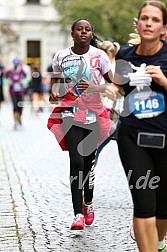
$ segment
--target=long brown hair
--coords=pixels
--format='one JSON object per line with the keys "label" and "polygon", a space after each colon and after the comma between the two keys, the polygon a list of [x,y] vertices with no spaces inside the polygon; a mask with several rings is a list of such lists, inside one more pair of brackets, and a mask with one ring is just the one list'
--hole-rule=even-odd
{"label": "long brown hair", "polygon": [[166,25],[167,23],[167,10],[165,4],[160,1],[152,0],[148,1],[145,1],[141,7],[138,14],[138,19],[139,19],[141,12],[144,7],[149,5],[153,6],[157,8],[162,12],[163,18],[163,25]]}

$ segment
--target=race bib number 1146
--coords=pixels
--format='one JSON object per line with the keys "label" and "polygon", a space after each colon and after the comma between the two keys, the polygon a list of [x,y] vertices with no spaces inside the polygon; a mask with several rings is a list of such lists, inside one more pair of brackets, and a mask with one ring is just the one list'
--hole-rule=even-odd
{"label": "race bib number 1146", "polygon": [[160,93],[155,92],[149,93],[151,92],[137,92],[139,93],[135,93],[129,96],[129,106],[130,112],[134,114],[136,117],[140,119],[145,118],[150,118],[156,116],[157,116],[165,111],[165,104],[164,95]]}

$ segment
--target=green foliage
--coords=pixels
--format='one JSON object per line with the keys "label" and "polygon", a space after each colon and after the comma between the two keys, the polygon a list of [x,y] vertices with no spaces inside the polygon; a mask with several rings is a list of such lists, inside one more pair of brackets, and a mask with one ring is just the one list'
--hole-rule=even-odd
{"label": "green foliage", "polygon": [[[126,44],[129,39],[129,33],[134,32],[133,19],[137,17],[138,11],[144,0],[114,0],[110,1],[106,0],[97,0],[93,1],[89,0],[52,0],[55,7],[60,15],[60,22],[62,29],[62,31],[66,32],[70,32],[70,28],[72,24],[77,18],[86,17],[93,25],[95,34],[102,39],[105,39],[118,42],[121,44]],[[164,1],[164,3],[167,4],[167,0]]]}

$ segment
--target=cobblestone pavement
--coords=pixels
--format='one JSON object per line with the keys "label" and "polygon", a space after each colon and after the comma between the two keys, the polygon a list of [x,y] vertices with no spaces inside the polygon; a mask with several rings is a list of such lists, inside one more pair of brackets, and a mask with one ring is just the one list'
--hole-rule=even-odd
{"label": "cobblestone pavement", "polygon": [[91,226],[87,226],[83,232],[76,234],[69,229],[73,218],[72,206],[68,179],[69,175],[69,167],[68,152],[62,152],[50,131],[46,127],[47,119],[50,113],[48,109],[37,117],[31,114],[30,108],[24,108],[23,115],[23,127],[16,131],[13,130],[12,108],[10,103],[4,103],[0,115],[0,251],[7,252],[50,252],[54,251],[59,252],[63,252],[67,251],[74,252],[102,252],[126,251],[133,252],[138,251],[135,242],[129,237],[129,230],[131,225],[132,211],[132,203],[128,188],[126,179],[118,156],[116,143],[114,141],[109,143],[102,152],[96,170],[96,175],[94,201],[95,205],[95,223]]}

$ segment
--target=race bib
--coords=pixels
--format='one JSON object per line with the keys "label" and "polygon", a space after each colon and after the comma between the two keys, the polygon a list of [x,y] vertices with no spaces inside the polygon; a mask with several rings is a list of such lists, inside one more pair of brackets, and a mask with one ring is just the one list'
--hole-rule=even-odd
{"label": "race bib", "polygon": [[22,85],[19,83],[14,83],[13,86],[13,91],[19,92],[17,91],[22,91],[23,89]]}
{"label": "race bib", "polygon": [[129,97],[129,102],[128,100],[129,108],[130,112],[134,114],[136,117],[140,119],[145,118],[149,118],[157,116],[165,111],[165,104],[164,95],[160,93],[154,92],[138,92],[131,94]]}

